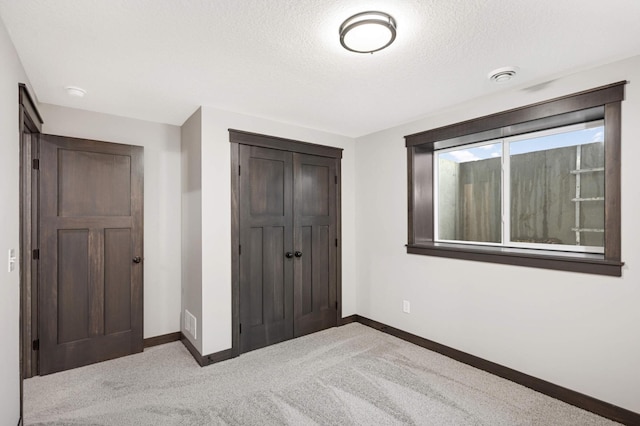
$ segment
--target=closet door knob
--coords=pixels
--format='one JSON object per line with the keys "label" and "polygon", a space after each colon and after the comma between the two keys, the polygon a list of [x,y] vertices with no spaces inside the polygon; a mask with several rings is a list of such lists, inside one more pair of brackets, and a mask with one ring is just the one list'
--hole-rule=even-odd
{"label": "closet door knob", "polygon": [[286,252],[285,255],[286,258],[291,258],[293,257],[293,253],[291,252]]}
{"label": "closet door knob", "polygon": [[295,257],[302,257],[302,255],[303,253],[299,251],[296,251],[295,253]]}
{"label": "closet door knob", "polygon": [[142,259],[141,257],[137,256],[132,259],[134,263],[141,263]]}

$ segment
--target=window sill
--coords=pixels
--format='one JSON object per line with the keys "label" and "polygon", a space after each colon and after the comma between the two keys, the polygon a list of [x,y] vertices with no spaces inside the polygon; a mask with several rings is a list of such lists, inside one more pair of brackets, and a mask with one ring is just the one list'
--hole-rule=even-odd
{"label": "window sill", "polygon": [[511,265],[525,266],[539,268],[612,276],[621,276],[624,262],[609,260],[605,259],[603,255],[579,253],[524,249],[467,245],[463,244],[426,242],[418,244],[407,245],[407,253],[412,254],[478,261]]}

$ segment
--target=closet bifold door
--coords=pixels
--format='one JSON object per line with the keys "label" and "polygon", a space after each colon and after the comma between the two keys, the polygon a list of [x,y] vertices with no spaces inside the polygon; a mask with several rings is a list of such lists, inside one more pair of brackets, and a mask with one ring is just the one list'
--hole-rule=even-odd
{"label": "closet bifold door", "polygon": [[246,352],[293,338],[293,268],[295,258],[293,254],[293,166],[292,153],[268,148],[240,145],[240,234],[240,265],[239,288],[241,333],[240,338],[240,352]]}
{"label": "closet bifold door", "polygon": [[337,259],[336,204],[336,160],[332,158],[294,153],[293,157],[294,167],[294,211],[293,215],[294,233],[294,336],[299,336],[326,329],[337,325],[336,263]]}
{"label": "closet bifold door", "polygon": [[293,338],[337,326],[339,314],[340,264],[340,149],[290,140],[230,130],[232,147],[232,265],[232,297],[237,303],[233,316],[235,323],[233,341],[238,353],[244,353]]}

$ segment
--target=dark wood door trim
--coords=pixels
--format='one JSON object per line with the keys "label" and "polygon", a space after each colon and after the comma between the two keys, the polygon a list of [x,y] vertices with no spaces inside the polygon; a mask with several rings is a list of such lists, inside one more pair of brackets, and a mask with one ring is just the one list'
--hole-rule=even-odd
{"label": "dark wood door trim", "polygon": [[337,273],[336,292],[336,321],[339,326],[342,320],[342,238],[341,215],[342,210],[341,199],[342,192],[341,191],[341,161],[336,161],[336,215],[337,213],[336,222],[336,267]]}
{"label": "dark wood door trim", "polygon": [[24,125],[28,127],[30,132],[35,133],[41,133],[43,122],[42,118],[31,95],[30,94],[26,85],[20,82],[19,87],[19,105],[25,109],[23,118],[21,118],[20,125]]}
{"label": "dark wood door trim", "polygon": [[[234,358],[240,354],[240,336],[239,323],[240,307],[239,296],[240,264],[240,234],[239,230],[240,226],[240,211],[239,204],[240,182],[239,178],[240,160],[240,147],[238,143],[231,143],[230,149],[231,153],[231,244],[232,260],[231,264],[232,270],[232,343],[231,353]],[[183,343],[191,343],[184,341],[188,339],[183,339]],[[193,349],[197,353],[194,346],[190,345]]]}
{"label": "dark wood door trim", "polygon": [[315,155],[341,159],[343,149],[328,146],[271,136],[254,133],[231,129],[229,129],[230,141],[232,143],[269,148],[298,153],[303,154]]}
{"label": "dark wood door trim", "polygon": [[337,277],[336,281],[337,305],[336,321],[339,325],[342,318],[342,300],[341,296],[342,282],[342,262],[341,258],[342,250],[341,225],[341,167],[342,149],[338,148],[253,133],[229,129],[231,169],[231,225],[232,283],[232,347],[230,352],[225,351],[225,356],[238,356],[240,352],[240,299],[239,294],[240,272],[240,205],[240,145],[256,146],[282,150],[296,153],[322,156],[336,159],[336,213],[337,257],[336,263]]}
{"label": "dark wood door trim", "polygon": [[32,133],[26,125],[20,133],[21,152],[20,157],[20,239],[19,257],[21,308],[20,320],[22,336],[21,347],[21,377],[28,378],[38,374],[38,360],[37,351],[33,349],[32,342],[38,339],[37,325],[38,301],[37,295],[38,269],[38,263],[34,256],[34,249],[38,249],[38,225],[37,221],[38,197],[38,170],[34,168],[34,162],[38,157],[38,133]]}
{"label": "dark wood door trim", "polygon": [[20,402],[20,416],[22,422],[23,408],[23,379],[38,374],[37,352],[33,350],[32,342],[38,338],[37,331],[37,314],[38,310],[37,297],[31,297],[37,294],[37,261],[33,260],[32,250],[37,247],[37,216],[32,212],[37,211],[37,203],[38,173],[33,160],[38,158],[38,141],[43,122],[35,104],[25,84],[19,84],[18,90],[19,106],[20,183],[19,198],[19,265],[20,309],[19,318],[20,330],[19,334]]}

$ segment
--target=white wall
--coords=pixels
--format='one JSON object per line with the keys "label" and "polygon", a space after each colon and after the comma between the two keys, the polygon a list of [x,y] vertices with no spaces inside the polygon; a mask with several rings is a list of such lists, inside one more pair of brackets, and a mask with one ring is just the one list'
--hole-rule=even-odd
{"label": "white wall", "polygon": [[181,293],[181,222],[180,199],[181,195],[180,154],[180,127],[126,118],[47,104],[40,104],[39,109],[44,121],[43,133],[119,143],[144,146],[144,338],[180,331]]}
{"label": "white wall", "polygon": [[350,138],[207,107],[202,107],[202,175],[202,318],[197,319],[203,330],[202,354],[211,354],[231,347],[231,260],[230,157],[229,128],[343,148],[342,171],[342,258],[343,270],[342,279],[343,317],[355,313],[355,252],[354,159],[354,141]]}
{"label": "white wall", "polygon": [[199,109],[181,126],[181,159],[182,191],[182,313],[186,309],[197,318],[196,336],[185,330],[184,320],[180,329],[202,355],[202,329],[201,325],[203,300],[202,295],[202,180],[201,172],[202,168],[202,130],[201,109]]}
{"label": "white wall", "polygon": [[0,199],[2,203],[0,211],[0,332],[3,342],[0,346],[0,425],[17,425],[20,416],[19,373],[19,274],[18,264],[13,272],[8,273],[7,264],[8,249],[14,249],[17,255],[19,248],[19,113],[18,83],[29,83],[13,45],[8,36],[4,23],[0,19],[0,151]]}
{"label": "white wall", "polygon": [[[640,321],[640,268],[640,230],[638,189],[640,146],[640,56],[620,62],[556,79],[532,89],[518,88],[468,103],[433,116],[360,138],[356,142],[356,245],[358,249],[357,268],[357,313],[401,329],[636,412],[640,412],[640,340],[638,332]],[[407,229],[407,178],[406,151],[403,136],[417,132],[592,88],[622,80],[629,80],[622,108],[622,256],[626,263],[622,278],[609,277],[405,254]],[[402,300],[411,301],[411,314],[402,313]]]}

